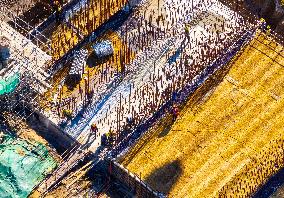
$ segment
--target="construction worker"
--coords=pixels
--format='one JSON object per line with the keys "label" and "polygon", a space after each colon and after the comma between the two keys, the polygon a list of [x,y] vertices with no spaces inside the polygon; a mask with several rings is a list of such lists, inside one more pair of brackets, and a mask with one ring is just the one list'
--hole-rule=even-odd
{"label": "construction worker", "polygon": [[63,111],[63,115],[68,119],[66,120],[71,120],[72,118],[72,114],[73,114],[72,110],[64,109]]}
{"label": "construction worker", "polygon": [[55,12],[56,22],[58,24],[60,24],[60,13],[62,9],[61,4],[58,0],[54,0],[53,2],[52,0],[52,6]]}
{"label": "construction worker", "polygon": [[107,143],[108,145],[112,145],[114,140],[114,136],[115,134],[111,127],[110,126],[110,130],[106,133]]}
{"label": "construction worker", "polygon": [[267,27],[266,32],[265,32],[267,36],[270,36],[271,32],[271,28],[270,25],[267,25]]}
{"label": "construction worker", "polygon": [[91,145],[96,138],[98,130],[97,125],[94,123],[91,125],[90,132],[88,135],[87,133],[88,137],[86,141],[86,146],[89,145]]}
{"label": "construction worker", "polygon": [[266,32],[267,24],[264,18],[262,18],[260,19],[261,27],[262,32]]}
{"label": "construction worker", "polygon": [[91,131],[92,135],[97,136],[98,128],[96,124],[94,122],[91,126]]}
{"label": "construction worker", "polygon": [[185,24],[185,34],[188,40],[190,40],[190,28],[189,24]]}
{"label": "construction worker", "polygon": [[176,104],[174,104],[172,109],[172,113],[173,119],[172,118],[173,122],[175,122],[175,121],[179,115],[179,110]]}

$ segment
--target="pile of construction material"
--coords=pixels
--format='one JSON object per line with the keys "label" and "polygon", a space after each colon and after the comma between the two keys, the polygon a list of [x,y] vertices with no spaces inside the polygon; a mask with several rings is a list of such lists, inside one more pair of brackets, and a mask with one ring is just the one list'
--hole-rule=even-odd
{"label": "pile of construction material", "polygon": [[82,78],[83,72],[84,72],[84,68],[86,65],[86,59],[88,55],[88,50],[84,49],[82,49],[80,50],[75,52],[74,55],[71,65],[71,66],[68,77],[67,76],[66,82],[67,84],[70,88],[75,86]]}
{"label": "pile of construction material", "polygon": [[69,74],[70,75],[77,75],[81,77],[82,77],[84,67],[86,66],[86,58],[88,54],[88,51],[86,49],[82,49],[80,50],[75,52],[71,67]]}
{"label": "pile of construction material", "polygon": [[113,55],[114,51],[111,41],[107,40],[97,43],[92,47],[94,51],[95,56],[98,58],[103,58]]}

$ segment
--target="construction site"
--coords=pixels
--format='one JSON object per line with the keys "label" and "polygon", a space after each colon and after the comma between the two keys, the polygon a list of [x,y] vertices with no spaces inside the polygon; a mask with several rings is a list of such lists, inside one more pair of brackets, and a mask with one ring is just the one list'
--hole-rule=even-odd
{"label": "construction site", "polygon": [[279,0],[48,0],[0,0],[0,198],[34,198],[123,197],[194,198],[225,197],[284,198],[284,115],[282,110],[284,103],[284,2]]}

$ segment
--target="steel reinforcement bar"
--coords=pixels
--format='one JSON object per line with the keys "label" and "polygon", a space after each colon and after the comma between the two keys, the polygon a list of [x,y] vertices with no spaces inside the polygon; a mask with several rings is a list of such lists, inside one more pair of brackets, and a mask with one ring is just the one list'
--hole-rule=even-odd
{"label": "steel reinforcement bar", "polygon": [[174,102],[177,104],[183,104],[192,93],[196,90],[212,75],[229,63],[238,52],[245,46],[246,46],[256,33],[256,29],[250,30],[245,32],[241,38],[236,42],[226,51],[202,72],[200,75],[196,76],[196,80],[192,83],[187,85],[176,93],[175,101],[172,99],[168,101],[163,105],[160,108],[154,115],[142,123],[131,133],[124,138],[117,146],[113,148],[109,155],[111,158],[115,158],[119,155],[125,150],[135,144],[144,132],[165,114],[167,110],[171,108],[171,104]]}

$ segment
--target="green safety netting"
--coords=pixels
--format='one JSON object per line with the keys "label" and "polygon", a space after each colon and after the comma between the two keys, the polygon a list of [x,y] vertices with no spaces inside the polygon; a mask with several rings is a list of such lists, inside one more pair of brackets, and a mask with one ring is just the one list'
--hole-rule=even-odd
{"label": "green safety netting", "polygon": [[5,78],[5,77],[0,79],[0,95],[7,93],[9,93],[15,90],[15,89],[19,83],[20,81],[20,77],[19,72],[15,72],[14,74],[10,76]]}
{"label": "green safety netting", "polygon": [[13,137],[15,136],[5,134],[3,143],[0,144],[0,198],[23,198],[27,197],[32,190],[34,186],[41,182],[44,177],[56,167],[56,161],[49,155],[48,151],[44,145],[39,143],[31,143],[19,138]]}

